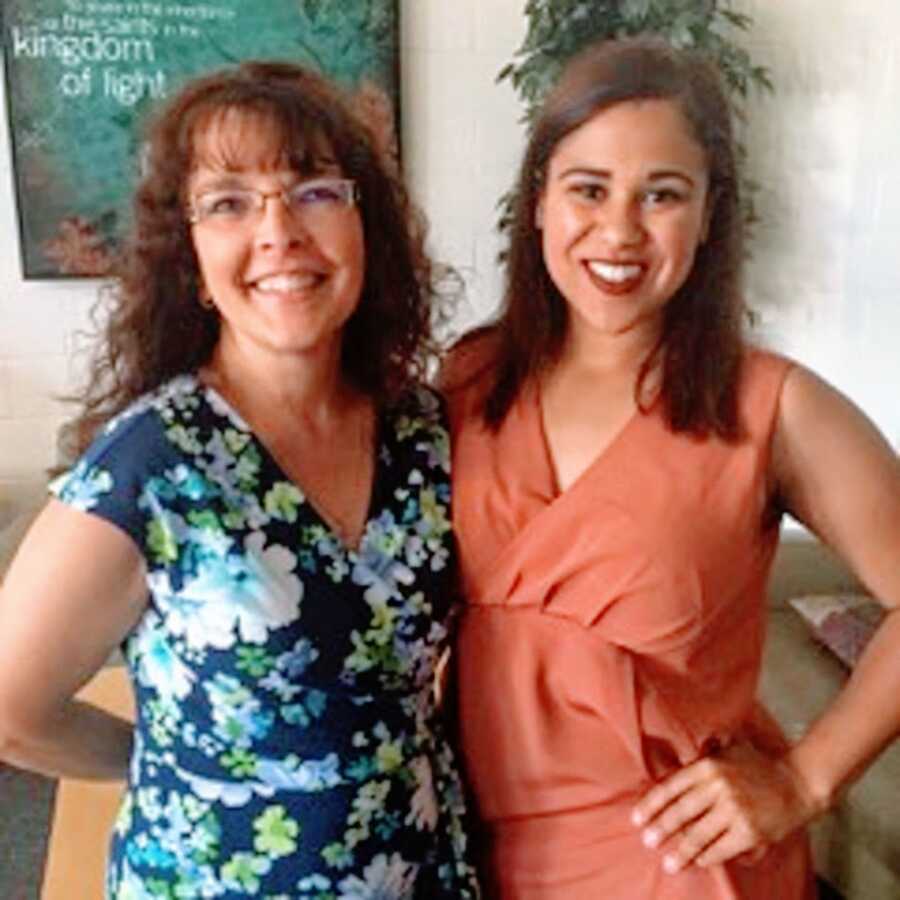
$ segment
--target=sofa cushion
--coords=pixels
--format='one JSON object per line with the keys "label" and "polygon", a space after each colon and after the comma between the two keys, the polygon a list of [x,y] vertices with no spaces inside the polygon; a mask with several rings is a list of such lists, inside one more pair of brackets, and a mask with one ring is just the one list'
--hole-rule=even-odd
{"label": "sofa cushion", "polygon": [[869,595],[852,593],[814,594],[791,598],[788,603],[801,617],[809,629],[812,637],[829,650],[848,668],[853,668],[885,615],[884,607]]}
{"label": "sofa cushion", "polygon": [[[814,824],[811,831],[817,870],[851,900],[896,900],[900,895],[900,816],[896,815],[900,793],[900,742],[895,742],[844,795],[830,813]],[[780,603],[770,610],[768,635],[760,688],[761,700],[778,720],[791,740],[798,740],[845,684],[849,673],[833,654],[815,640],[804,622],[788,604]]]}

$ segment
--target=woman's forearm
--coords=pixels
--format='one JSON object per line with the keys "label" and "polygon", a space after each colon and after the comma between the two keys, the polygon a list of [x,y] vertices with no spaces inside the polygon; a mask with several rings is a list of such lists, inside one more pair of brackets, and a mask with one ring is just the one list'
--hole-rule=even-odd
{"label": "woman's forearm", "polygon": [[852,783],[890,742],[900,734],[900,609],[892,609],[867,647],[844,689],[804,736],[787,754],[786,761],[800,776],[816,806],[823,811],[833,804],[842,791]]}
{"label": "woman's forearm", "polygon": [[709,866],[742,856],[749,860],[757,859],[770,847],[826,811],[839,795],[900,732],[900,610],[894,609],[876,633],[848,684],[803,738],[778,761],[749,742],[738,743],[713,756],[687,765],[653,787],[634,808],[633,819],[648,847],[666,847],[663,865],[672,873],[690,864]]}
{"label": "woman's forearm", "polygon": [[49,776],[89,780],[124,780],[127,774],[133,738],[133,724],[83,701],[72,700],[58,713],[35,725],[25,728],[0,728],[0,758],[11,765],[42,773]]}

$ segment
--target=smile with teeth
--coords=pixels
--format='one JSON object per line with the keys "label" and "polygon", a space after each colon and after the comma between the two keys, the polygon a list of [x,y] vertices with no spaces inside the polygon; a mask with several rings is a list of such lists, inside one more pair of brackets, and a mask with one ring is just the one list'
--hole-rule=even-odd
{"label": "smile with teeth", "polygon": [[636,264],[617,264],[599,261],[588,261],[586,265],[591,273],[606,282],[617,284],[622,284],[636,280],[643,274],[643,266]]}
{"label": "smile with teeth", "polygon": [[301,273],[291,273],[275,274],[263,277],[250,283],[251,287],[261,292],[274,293],[286,293],[299,292],[313,288],[323,280],[324,276],[316,272],[305,272]]}

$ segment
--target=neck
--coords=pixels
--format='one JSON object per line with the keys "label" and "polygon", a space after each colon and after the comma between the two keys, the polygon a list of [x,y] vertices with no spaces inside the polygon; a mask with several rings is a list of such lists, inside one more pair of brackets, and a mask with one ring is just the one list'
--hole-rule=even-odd
{"label": "neck", "polygon": [[657,347],[661,332],[659,326],[636,328],[625,332],[611,334],[569,327],[557,365],[559,367],[607,377],[617,375],[630,377],[635,376]]}
{"label": "neck", "polygon": [[234,404],[240,413],[252,421],[256,411],[279,410],[288,418],[324,422],[342,414],[358,394],[346,381],[341,368],[339,342],[310,354],[261,354],[255,349],[250,353],[242,345],[223,337],[216,347],[210,360],[201,373],[204,380]]}

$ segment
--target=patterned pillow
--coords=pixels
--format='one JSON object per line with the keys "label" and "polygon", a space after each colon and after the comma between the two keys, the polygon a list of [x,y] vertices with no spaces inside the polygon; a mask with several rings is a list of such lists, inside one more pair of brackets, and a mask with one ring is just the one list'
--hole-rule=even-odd
{"label": "patterned pillow", "polygon": [[803,618],[810,628],[814,638],[830,650],[846,667],[853,668],[884,615],[883,606],[868,595],[846,593],[809,595],[791,598],[788,602]]}

